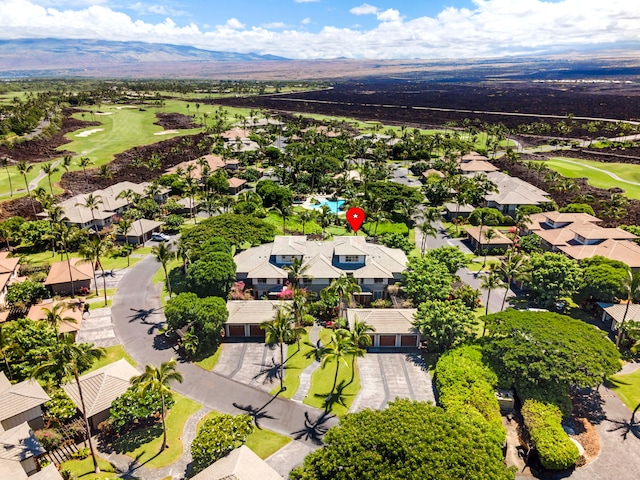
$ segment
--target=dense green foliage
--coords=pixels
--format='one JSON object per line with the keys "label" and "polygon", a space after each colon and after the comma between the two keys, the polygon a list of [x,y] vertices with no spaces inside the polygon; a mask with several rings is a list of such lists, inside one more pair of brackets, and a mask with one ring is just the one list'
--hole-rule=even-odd
{"label": "dense green foliage", "polygon": [[562,393],[567,394],[569,386],[574,385],[582,387],[597,386],[608,376],[618,371],[620,367],[618,352],[613,343],[606,337],[606,333],[593,326],[567,316],[554,313],[507,310],[485,317],[489,334],[484,350],[491,366],[498,375],[502,385],[508,387],[515,387],[521,397],[542,399],[554,396],[553,400],[556,404]]}
{"label": "dense green foliage", "polygon": [[[23,318],[2,326],[3,344],[11,347],[3,351],[7,358],[7,362],[0,362],[0,368],[11,378],[15,381],[21,381],[30,377],[37,366],[51,358],[56,347],[56,333],[52,327],[45,322],[31,320]],[[50,374],[47,379],[53,378]]]}
{"label": "dense green foliage", "polygon": [[439,404],[449,412],[456,412],[468,416],[470,420],[481,423],[489,423],[496,444],[502,444],[507,436],[502,423],[499,405],[495,395],[495,389],[498,383],[498,379],[495,373],[484,362],[480,348],[473,346],[465,346],[449,351],[439,358],[435,372],[435,380],[438,393]]}
{"label": "dense green foliage", "polygon": [[400,201],[407,203],[411,205],[416,205],[422,202],[423,196],[418,189],[397,183],[393,182],[372,182],[367,186],[367,190],[371,198],[375,198],[376,204],[381,206],[383,211],[390,213],[396,210]]}
{"label": "dense green foliage", "polygon": [[181,293],[168,301],[165,307],[165,315],[170,329],[177,330],[189,325],[198,339],[198,351],[207,351],[213,347],[219,342],[223,326],[228,317],[226,303],[222,298],[216,297],[199,298],[195,293]]}
{"label": "dense green foliage", "polygon": [[453,280],[446,265],[430,257],[425,257],[418,258],[411,258],[407,265],[407,269],[403,274],[403,285],[407,295],[414,305],[418,305],[428,300],[444,300],[448,298]]}
{"label": "dense green foliage", "polygon": [[601,256],[596,256],[582,260],[580,264],[583,270],[583,281],[579,291],[579,297],[583,299],[591,299],[596,301],[611,302],[615,302],[619,299],[626,299],[626,292],[624,286],[628,276],[629,267],[625,264],[619,261],[611,260]]}
{"label": "dense green foliage", "polygon": [[262,199],[264,207],[268,208],[275,207],[281,209],[292,205],[293,201],[293,196],[291,191],[289,188],[282,186],[271,180],[260,180],[256,186],[256,192]]}
{"label": "dense green foliage", "polygon": [[559,209],[559,212],[564,213],[568,212],[571,213],[586,213],[595,217],[595,213],[592,206],[588,204],[580,203],[571,203],[562,208]]}
{"label": "dense green foliage", "polygon": [[407,255],[413,250],[414,246],[409,240],[408,236],[401,233],[388,233],[381,236],[379,240],[381,244],[390,248],[396,248],[401,250]]}
{"label": "dense green foliage", "polygon": [[530,437],[536,448],[541,463],[545,468],[553,470],[562,470],[567,469],[575,465],[579,457],[578,447],[571,441],[561,426],[562,414],[558,406],[530,399],[527,399],[523,404],[521,412]]}
{"label": "dense green foliage", "polygon": [[254,246],[259,244],[273,241],[276,231],[275,227],[259,219],[253,217],[228,213],[209,218],[201,222],[183,235],[181,241],[190,248],[196,247],[201,244],[214,237],[221,237],[226,239],[233,245],[239,247],[247,242]]}
{"label": "dense green foliage", "polygon": [[46,288],[42,283],[28,279],[24,281],[11,284],[7,289],[6,298],[7,303],[12,306],[20,306],[27,307],[35,303],[39,300],[49,297],[49,293]]}
{"label": "dense green foliage", "polygon": [[468,219],[470,224],[476,226],[482,225],[485,226],[495,226],[503,224],[505,220],[504,215],[498,210],[494,208],[484,207],[480,208],[476,208],[469,216]]}
{"label": "dense green foliage", "polygon": [[518,241],[521,250],[526,253],[542,253],[541,243],[541,239],[538,235],[530,234],[531,235],[526,235],[519,238]]}
{"label": "dense green foliage", "polygon": [[44,404],[44,417],[52,426],[57,427],[70,420],[77,415],[78,411],[76,406],[70,398],[62,388],[56,388],[52,393],[48,393],[51,399]]}
{"label": "dense green foliage", "polygon": [[191,469],[191,476],[196,474],[243,444],[252,432],[254,427],[250,416],[245,414],[239,415],[220,414],[206,420],[198,430],[198,434],[191,444],[191,452],[193,457],[193,461]]}
{"label": "dense green foliage", "polygon": [[236,265],[231,255],[226,253],[217,252],[207,255],[205,259],[194,262],[189,268],[186,275],[186,283],[187,289],[201,297],[213,296],[227,298],[229,292],[236,275]]}
{"label": "dense green foliage", "polygon": [[[113,401],[110,411],[110,421],[114,429],[120,433],[127,430],[135,427],[138,423],[158,414],[162,411],[162,403],[160,393],[156,390],[151,389],[141,392],[137,388],[129,387],[127,391]],[[175,404],[175,400],[169,395],[165,395],[165,407],[168,411]]]}
{"label": "dense green foliage", "polygon": [[432,480],[472,478],[476,480],[505,480],[514,478],[514,473],[503,464],[501,445],[494,442],[488,426],[470,420],[464,415],[445,411],[430,404],[397,399],[385,410],[365,410],[344,416],[337,427],[331,428],[324,437],[325,446],[307,456],[302,466],[291,472],[290,477],[295,480],[376,480],[383,479]]}
{"label": "dense green foliage", "polygon": [[462,344],[474,338],[473,326],[477,324],[477,320],[473,311],[468,308],[461,300],[428,300],[420,304],[415,315],[414,324],[428,343],[429,349],[442,352]]}
{"label": "dense green foliage", "polygon": [[456,275],[456,272],[461,268],[466,266],[470,263],[470,259],[463,253],[461,249],[455,246],[443,246],[437,248],[428,250],[424,256],[433,259],[442,264],[445,265],[448,271],[452,275]]}
{"label": "dense green foliage", "polygon": [[582,283],[582,272],[577,262],[559,253],[547,252],[541,255],[533,255],[528,263],[528,277],[527,288],[531,291],[533,298],[543,305],[552,306],[560,297],[569,296],[576,292]]}

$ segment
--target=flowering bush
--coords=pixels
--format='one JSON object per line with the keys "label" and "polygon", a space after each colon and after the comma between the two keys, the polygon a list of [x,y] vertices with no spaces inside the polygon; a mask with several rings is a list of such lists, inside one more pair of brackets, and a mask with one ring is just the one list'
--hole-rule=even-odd
{"label": "flowering bush", "polygon": [[45,450],[50,451],[54,450],[61,445],[62,441],[62,437],[56,430],[52,429],[43,429],[35,431],[36,438],[41,445]]}
{"label": "flowering bush", "polygon": [[229,298],[232,300],[249,300],[254,299],[250,289],[245,289],[245,283],[241,281],[236,281],[238,282],[234,282],[229,294]]}

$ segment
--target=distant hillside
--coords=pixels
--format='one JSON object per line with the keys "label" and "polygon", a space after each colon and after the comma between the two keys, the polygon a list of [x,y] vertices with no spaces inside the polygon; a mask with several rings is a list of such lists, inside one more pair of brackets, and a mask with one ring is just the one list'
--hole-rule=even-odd
{"label": "distant hillside", "polygon": [[39,71],[47,71],[72,74],[85,70],[104,69],[109,70],[114,66],[154,65],[159,63],[208,62],[243,62],[286,61],[286,58],[269,55],[247,54],[211,51],[185,46],[136,42],[121,42],[94,40],[51,39],[22,39],[18,40],[0,40],[0,73],[11,72],[15,74]]}

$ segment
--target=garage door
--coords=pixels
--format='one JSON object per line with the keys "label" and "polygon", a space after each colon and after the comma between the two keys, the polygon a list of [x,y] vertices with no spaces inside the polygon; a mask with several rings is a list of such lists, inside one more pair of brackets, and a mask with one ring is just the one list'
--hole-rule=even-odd
{"label": "garage door", "polygon": [[405,335],[401,336],[401,346],[404,347],[415,347],[417,344],[417,336],[415,335]]}
{"label": "garage door", "polygon": [[380,347],[395,347],[396,343],[396,336],[394,335],[380,335],[379,339],[380,343],[379,342]]}
{"label": "garage door", "polygon": [[262,329],[261,329],[259,325],[250,325],[250,336],[255,337],[264,337],[266,332]]}
{"label": "garage door", "polygon": [[229,336],[232,337],[243,337],[245,336],[245,332],[244,325],[230,325],[228,326],[229,332]]}

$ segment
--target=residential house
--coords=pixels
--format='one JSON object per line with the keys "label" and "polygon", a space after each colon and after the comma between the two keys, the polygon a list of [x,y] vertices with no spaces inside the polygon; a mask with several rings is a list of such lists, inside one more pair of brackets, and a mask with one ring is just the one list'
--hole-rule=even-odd
{"label": "residential house", "polygon": [[427,183],[428,179],[433,176],[440,178],[444,178],[445,174],[438,170],[434,169],[429,169],[421,173],[421,180],[423,183]]}
{"label": "residential house", "polygon": [[13,279],[16,278],[20,257],[10,258],[8,252],[0,252],[0,306],[5,307],[6,303],[5,296],[6,298],[7,289]]}
{"label": "residential house", "polygon": [[283,478],[270,466],[250,449],[246,445],[242,445],[197,474],[191,480],[283,480]]}
{"label": "residential house", "polygon": [[[164,172],[169,174],[176,173],[181,169],[185,171],[189,166],[193,165],[194,169],[192,173],[195,178],[202,179],[202,168],[198,160],[192,160],[190,161],[183,162],[168,169]],[[225,163],[221,156],[209,154],[202,157],[201,158],[205,160],[209,167],[211,173],[212,173],[221,168],[225,168]]]}
{"label": "residential house", "polygon": [[460,205],[456,203],[446,203],[443,205],[445,210],[445,215],[448,219],[452,220],[459,217],[465,218],[469,217],[471,213],[475,210],[475,207],[469,204],[464,204]]}
{"label": "residential house", "polygon": [[383,298],[387,296],[387,287],[401,280],[408,259],[401,250],[367,242],[364,236],[337,236],[331,241],[311,241],[305,236],[277,236],[272,243],[265,244],[245,250],[234,257],[237,268],[237,279],[242,281],[253,290],[256,299],[266,295],[274,298],[287,282],[288,275],[284,267],[293,264],[294,258],[302,261],[304,266],[308,267],[305,273],[313,278],[303,281],[303,287],[318,293],[330,284],[333,279],[346,275],[356,279],[362,290],[358,297],[359,302],[367,303],[373,299]]}
{"label": "residential house", "polygon": [[153,233],[159,232],[163,223],[158,221],[150,220],[142,218],[133,222],[131,226],[125,235],[118,233],[115,240],[128,243],[134,245],[139,245],[150,239]]}
{"label": "residential house", "polygon": [[598,306],[602,309],[602,314],[601,321],[604,323],[610,322],[610,327],[613,332],[617,331],[619,325],[623,322],[640,322],[640,304],[634,304],[632,303],[628,305],[624,303],[615,304],[602,302],[597,302]]}
{"label": "residential house", "polygon": [[265,331],[259,327],[261,324],[273,320],[279,307],[284,308],[291,301],[264,300],[266,301],[246,300],[231,300],[227,302],[227,308],[229,315],[224,327],[225,333],[225,338],[232,339],[254,337],[262,340],[265,336]]}
{"label": "residential house", "polygon": [[245,179],[241,179],[236,177],[229,177],[228,180],[229,187],[228,188],[228,193],[231,195],[236,195],[247,186],[247,182]]}
{"label": "residential house", "polygon": [[357,309],[349,308],[347,311],[347,320],[350,328],[353,328],[355,321],[363,322],[375,329],[375,331],[369,334],[372,339],[372,348],[417,348],[420,344],[420,335],[413,324],[414,316],[417,311],[415,308],[406,309]]}
{"label": "residential house", "polygon": [[64,319],[70,319],[61,322],[59,326],[60,333],[69,333],[76,337],[82,323],[84,308],[84,302],[75,302],[57,301],[48,299],[40,303],[31,306],[26,317],[34,321],[45,320],[47,312],[52,310],[57,304],[63,304],[64,306],[59,315]]}
{"label": "residential house", "polygon": [[480,173],[486,173],[500,171],[496,166],[489,162],[487,158],[483,156],[474,157],[472,156],[463,156],[458,166],[459,169],[462,174],[467,174],[474,175]]}
{"label": "residential house", "polygon": [[485,197],[485,202],[487,207],[495,208],[505,215],[514,216],[519,207],[527,205],[533,205],[537,206],[549,202],[548,193],[518,178],[510,176],[498,171],[486,173],[489,180],[496,184],[498,192],[489,193]]}
{"label": "residential house", "polygon": [[28,380],[14,384],[9,381],[4,373],[0,371],[0,429],[4,430],[8,430],[27,422],[33,429],[43,428],[42,411],[42,405],[51,399],[36,380]]}
{"label": "residential house", "polygon": [[85,262],[77,258],[72,258],[68,265],[67,261],[60,261],[52,264],[44,284],[52,295],[66,295],[71,293],[71,282],[73,282],[74,293],[78,293],[82,289],[90,290],[93,279],[93,265],[89,262]]}
{"label": "residential house", "polygon": [[[505,251],[512,246],[513,241],[504,234],[494,227],[487,226],[477,227],[467,226],[469,227],[465,227],[467,233],[467,237],[473,248],[473,250],[481,251],[486,250],[500,250]],[[495,236],[489,240],[486,238],[486,234],[489,230],[493,230],[495,232]]]}
{"label": "residential house", "polygon": [[38,465],[37,458],[45,453],[45,449],[40,444],[36,438],[33,430],[27,422],[23,422],[18,425],[6,430],[0,428],[0,478],[8,480],[20,480],[28,478],[57,478],[51,477],[35,476],[38,471]]}
{"label": "residential house", "polygon": [[[79,378],[81,385],[87,417],[92,428],[97,429],[98,425],[109,417],[110,408],[114,400],[123,394],[130,387],[130,381],[134,376],[138,376],[139,372],[125,360],[122,359],[83,375]],[[78,409],[82,409],[77,383],[73,381],[62,386]]]}

